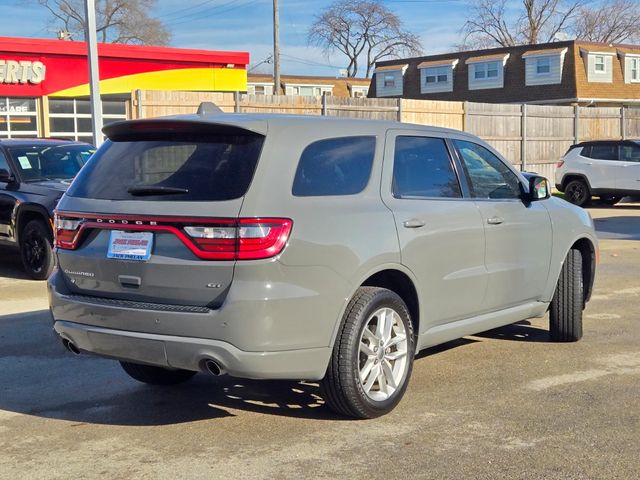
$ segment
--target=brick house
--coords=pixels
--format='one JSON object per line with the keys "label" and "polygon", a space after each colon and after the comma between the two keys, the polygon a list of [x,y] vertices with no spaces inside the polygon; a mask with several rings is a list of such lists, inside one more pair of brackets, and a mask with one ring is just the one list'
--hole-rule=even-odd
{"label": "brick house", "polygon": [[640,45],[605,44],[571,40],[560,42],[461,52],[381,62],[377,62],[368,97],[482,102],[489,103],[519,103],[565,105],[572,104],[606,106],[640,105]]}
{"label": "brick house", "polygon": [[[313,96],[321,96],[324,94],[341,97],[367,97],[370,83],[370,79],[360,78],[329,77],[315,76],[303,76],[281,75],[281,93],[288,95]],[[273,77],[268,74],[248,74],[247,85],[247,93],[259,95],[273,95]]]}

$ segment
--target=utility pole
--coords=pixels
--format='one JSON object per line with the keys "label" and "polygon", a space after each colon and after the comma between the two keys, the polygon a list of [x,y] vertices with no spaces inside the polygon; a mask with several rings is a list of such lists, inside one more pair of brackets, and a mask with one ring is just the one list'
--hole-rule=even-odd
{"label": "utility pole", "polygon": [[99,83],[98,54],[97,49],[96,19],[95,12],[95,4],[94,0],[85,0],[85,37],[87,42],[88,50],[89,79],[92,120],[93,140],[94,146],[99,146],[102,142],[102,110]]}
{"label": "utility pole", "polygon": [[280,56],[279,33],[279,13],[278,0],[273,0],[273,19],[274,41],[274,53],[273,57],[274,67],[274,95],[280,95]]}

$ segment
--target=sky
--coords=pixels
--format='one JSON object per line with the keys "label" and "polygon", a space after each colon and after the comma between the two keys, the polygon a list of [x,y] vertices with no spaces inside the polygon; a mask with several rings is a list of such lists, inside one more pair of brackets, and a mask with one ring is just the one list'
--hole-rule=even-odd
{"label": "sky", "polygon": [[[250,53],[251,71],[256,73],[271,72],[271,65],[262,62],[272,53],[273,30],[272,23],[272,0],[158,0],[156,10],[151,15],[164,22],[172,34],[171,46],[175,47],[220,50],[246,51]],[[346,68],[346,58],[338,53],[327,55],[322,49],[307,42],[307,32],[316,15],[332,2],[323,0],[280,0],[281,74],[338,76],[340,69]],[[386,0],[382,2],[400,17],[406,28],[420,37],[426,54],[442,53],[453,50],[461,39],[460,30],[466,18],[468,7],[466,0]],[[0,35],[7,36],[41,38],[55,38],[55,29],[49,22],[49,12],[34,0],[0,0],[0,14],[4,20]]]}

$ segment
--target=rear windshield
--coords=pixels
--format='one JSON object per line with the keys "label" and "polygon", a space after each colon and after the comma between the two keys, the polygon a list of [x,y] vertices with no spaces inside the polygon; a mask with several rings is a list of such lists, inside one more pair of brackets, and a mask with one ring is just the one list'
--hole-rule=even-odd
{"label": "rear windshield", "polygon": [[67,180],[74,177],[95,151],[95,148],[87,144],[45,145],[32,145],[10,146],[8,149],[16,164],[22,181],[31,182],[49,180]]}
{"label": "rear windshield", "polygon": [[158,136],[146,135],[139,140],[129,137],[122,141],[108,141],[94,156],[81,172],[68,190],[67,195],[74,197],[117,200],[202,201],[223,201],[242,197],[247,191],[255,170],[264,140],[263,136],[247,132],[247,134],[204,135]]}

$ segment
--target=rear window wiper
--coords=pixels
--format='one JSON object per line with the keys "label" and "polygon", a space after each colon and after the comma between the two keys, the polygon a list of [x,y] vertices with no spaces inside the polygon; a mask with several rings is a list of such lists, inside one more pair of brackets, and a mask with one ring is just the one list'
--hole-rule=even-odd
{"label": "rear window wiper", "polygon": [[135,186],[131,187],[127,190],[129,194],[136,196],[168,195],[179,194],[185,194],[190,192],[187,188],[177,187],[157,186],[149,185],[143,186]]}

